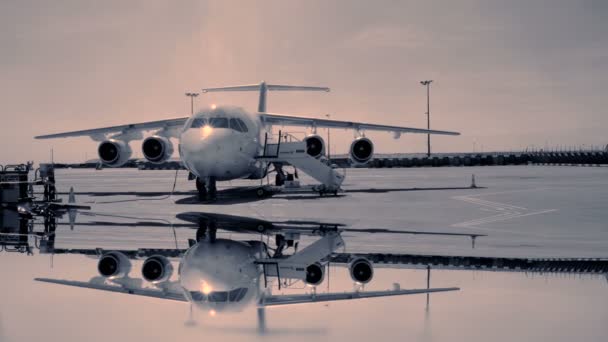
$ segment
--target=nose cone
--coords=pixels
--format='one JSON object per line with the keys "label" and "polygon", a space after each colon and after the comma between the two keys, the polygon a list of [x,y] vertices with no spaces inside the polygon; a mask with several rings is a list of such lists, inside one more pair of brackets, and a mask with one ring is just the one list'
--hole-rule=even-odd
{"label": "nose cone", "polygon": [[204,152],[211,153],[215,151],[221,151],[226,142],[230,142],[232,130],[223,128],[215,128],[208,126],[204,126],[200,128],[191,128],[182,133],[181,137],[182,151],[186,153],[199,153]]}
{"label": "nose cone", "polygon": [[235,312],[240,311],[256,297],[259,281],[256,267],[253,263],[249,245],[235,241],[218,239],[214,243],[202,242],[194,246],[186,253],[180,265],[180,284],[193,304],[204,311],[214,310],[216,312]]}
{"label": "nose cone", "polygon": [[230,129],[220,128],[214,128],[209,126],[205,126],[200,128],[191,128],[182,133],[180,143],[180,152],[182,159],[193,173],[200,177],[223,177],[223,174],[227,168],[225,164],[231,160],[232,149],[235,144],[233,140],[233,133]]}

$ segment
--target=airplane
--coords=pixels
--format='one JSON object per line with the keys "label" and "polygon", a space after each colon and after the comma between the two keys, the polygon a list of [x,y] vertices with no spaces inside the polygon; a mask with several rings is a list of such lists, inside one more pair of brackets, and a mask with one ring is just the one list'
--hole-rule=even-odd
{"label": "airplane", "polygon": [[[349,254],[348,266],[350,277],[356,285],[355,291],[341,292],[317,293],[316,289],[325,279],[332,255],[345,247],[342,232],[355,233],[355,229],[346,230],[342,224],[310,221],[272,221],[228,215],[192,212],[177,215],[182,220],[198,224],[196,239],[189,239],[189,249],[149,249],[105,251],[101,249],[53,249],[52,254],[78,254],[99,257],[97,268],[99,275],[88,281],[81,281],[46,278],[34,278],[41,282],[190,303],[194,307],[212,315],[239,312],[250,306],[257,306],[259,330],[264,331],[265,308],[279,306],[418,294],[457,291],[458,287],[403,289],[396,283],[392,290],[366,291],[363,286],[370,283],[374,274],[373,264],[367,259],[356,254]],[[217,237],[217,231],[225,229],[231,234],[261,234],[274,237],[274,247],[262,240],[238,240]],[[274,295],[271,289],[297,288],[303,282],[311,292],[303,294]],[[132,266],[131,260],[143,259],[141,278],[129,277]],[[299,242],[302,236],[317,238],[299,251]],[[173,268],[172,260],[178,257],[177,280],[173,280]],[[376,233],[405,233],[400,231],[380,230]],[[449,236],[456,235],[471,236],[471,234],[444,233]],[[410,234],[426,234],[426,232],[409,231]],[[366,229],[363,233],[370,233],[373,229]],[[438,231],[430,235],[442,235]]]}
{"label": "airplane", "polygon": [[[161,163],[169,160],[174,150],[171,138],[178,138],[178,150],[181,161],[195,179],[200,200],[215,199],[217,194],[216,182],[238,179],[263,179],[268,175],[270,165],[274,166],[276,185],[282,185],[286,177],[283,165],[292,164],[323,183],[319,193],[337,193],[344,178],[329,166],[324,158],[325,150],[325,140],[316,132],[317,128],[341,128],[355,130],[355,138],[348,149],[352,164],[365,164],[373,158],[374,142],[365,136],[365,131],[379,131],[392,132],[397,139],[404,133],[459,135],[458,132],[425,129],[287,115],[267,112],[266,98],[268,91],[331,91],[326,87],[281,85],[262,82],[260,84],[210,88],[202,89],[202,93],[242,91],[259,91],[258,112],[249,112],[240,107],[226,106],[213,106],[186,117],[35,136],[36,139],[45,139],[87,136],[100,143],[97,151],[101,163],[109,167],[118,167],[125,164],[132,156],[131,141],[144,139],[141,146],[144,158],[150,163]],[[302,126],[313,129],[301,142],[289,134],[280,134],[277,140],[272,133],[272,126]],[[143,138],[143,132],[154,131],[151,136]],[[259,195],[264,195],[262,190]]]}

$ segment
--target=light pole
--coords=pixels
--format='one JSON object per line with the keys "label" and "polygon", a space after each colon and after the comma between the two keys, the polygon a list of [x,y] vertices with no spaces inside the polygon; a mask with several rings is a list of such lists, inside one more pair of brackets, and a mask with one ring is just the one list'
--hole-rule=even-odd
{"label": "light pole", "polygon": [[[420,82],[423,86],[426,86],[427,94],[427,113],[426,111],[427,117],[427,129],[431,130],[430,129],[430,84],[434,81],[430,80],[425,80]],[[427,157],[431,156],[430,135],[431,134],[427,134]]]}
{"label": "light pole", "polygon": [[193,115],[194,109],[194,98],[198,96],[200,94],[191,92],[186,92],[185,95],[189,97],[190,97],[191,101],[191,115]]}
{"label": "light pole", "polygon": [[[330,164],[331,166],[330,155],[330,129],[328,126],[327,131],[327,158],[329,162],[330,160]],[[330,115],[331,114],[326,114],[326,116],[328,119],[329,121]]]}

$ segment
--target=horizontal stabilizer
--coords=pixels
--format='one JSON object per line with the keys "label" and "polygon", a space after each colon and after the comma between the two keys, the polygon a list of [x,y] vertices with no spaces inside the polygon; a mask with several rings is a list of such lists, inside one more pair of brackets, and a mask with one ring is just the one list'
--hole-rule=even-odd
{"label": "horizontal stabilizer", "polygon": [[260,91],[261,87],[265,87],[267,91],[322,91],[329,92],[330,88],[326,87],[306,86],[280,85],[267,84],[263,83],[263,84],[244,85],[234,86],[219,87],[207,88],[203,88],[202,91],[203,93],[212,92],[219,92],[242,91]]}
{"label": "horizontal stabilizer", "polygon": [[261,82],[260,84],[231,86],[221,87],[205,88],[201,89],[203,93],[214,92],[222,92],[245,91],[259,91],[259,97],[258,112],[266,112],[266,95],[267,91],[318,91],[329,92],[330,88],[326,87],[306,86],[282,85],[270,84],[266,84],[266,82]]}

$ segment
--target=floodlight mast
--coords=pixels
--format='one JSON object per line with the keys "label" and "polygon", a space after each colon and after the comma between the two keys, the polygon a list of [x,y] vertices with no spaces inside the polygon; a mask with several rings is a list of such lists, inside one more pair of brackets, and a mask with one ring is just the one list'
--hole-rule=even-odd
{"label": "floodlight mast", "polygon": [[185,95],[189,97],[190,97],[191,107],[191,115],[193,115],[194,109],[194,98],[198,96],[200,94],[198,93],[190,92],[186,92]]}
{"label": "floodlight mast", "polygon": [[[427,129],[430,130],[430,84],[434,81],[432,80],[426,80],[419,82],[424,86],[426,86],[427,94],[427,113],[426,111],[427,117]],[[429,157],[430,159],[431,154],[430,135],[431,134],[427,134],[427,157]]]}

